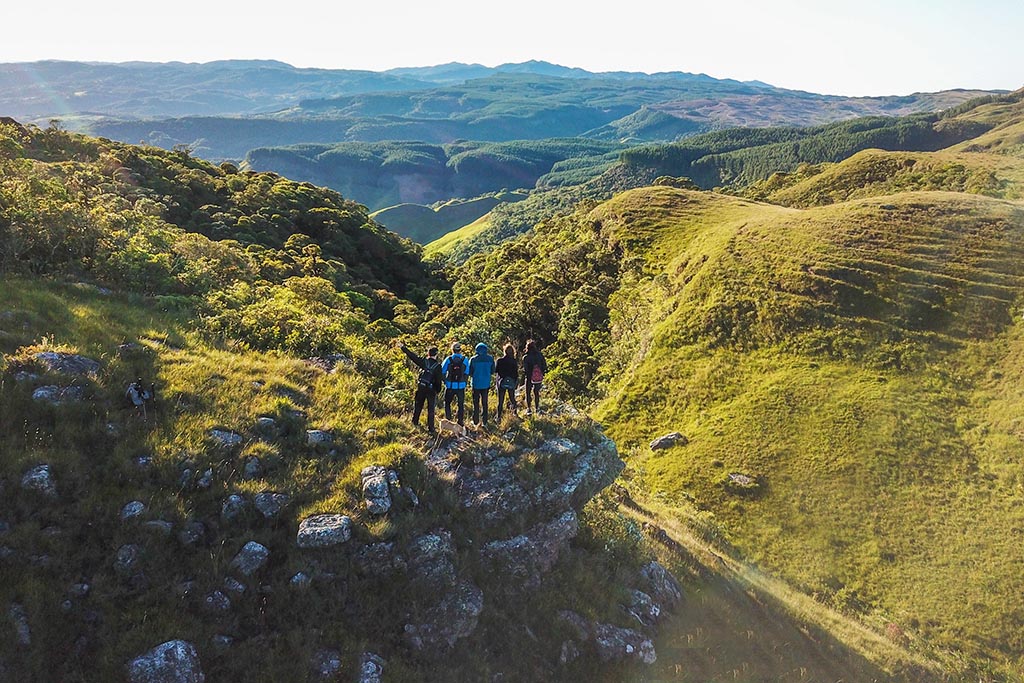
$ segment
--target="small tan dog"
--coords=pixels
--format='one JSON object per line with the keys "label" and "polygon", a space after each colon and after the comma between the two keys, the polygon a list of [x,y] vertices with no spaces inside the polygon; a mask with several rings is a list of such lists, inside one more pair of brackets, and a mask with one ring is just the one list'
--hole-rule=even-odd
{"label": "small tan dog", "polygon": [[461,437],[465,435],[466,431],[465,427],[459,425],[458,423],[442,418],[439,423],[440,431],[443,432],[447,432],[453,434],[458,437]]}

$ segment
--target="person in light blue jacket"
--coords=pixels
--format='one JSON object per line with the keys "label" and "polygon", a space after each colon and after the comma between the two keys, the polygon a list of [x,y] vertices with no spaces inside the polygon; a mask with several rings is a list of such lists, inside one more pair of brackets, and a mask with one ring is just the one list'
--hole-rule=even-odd
{"label": "person in light blue jacket", "polygon": [[452,418],[452,402],[457,400],[457,422],[460,426],[464,426],[465,391],[467,386],[467,365],[466,358],[461,353],[461,344],[455,341],[451,346],[452,353],[443,361],[441,369],[446,390],[444,399],[445,417],[449,422]]}
{"label": "person in light blue jacket", "polygon": [[476,345],[475,350],[476,354],[469,360],[468,373],[472,379],[473,399],[473,423],[479,426],[481,422],[481,402],[482,404],[482,424],[487,427],[489,416],[489,394],[492,383],[492,378],[496,371],[495,359],[488,352],[488,346],[482,342]]}

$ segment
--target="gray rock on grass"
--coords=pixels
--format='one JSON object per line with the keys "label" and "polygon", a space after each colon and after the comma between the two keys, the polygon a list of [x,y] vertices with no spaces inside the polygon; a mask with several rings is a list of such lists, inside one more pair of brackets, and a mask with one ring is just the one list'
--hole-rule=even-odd
{"label": "gray rock on grass", "polygon": [[352,520],[347,516],[339,514],[320,514],[308,517],[301,522],[297,533],[297,545],[301,548],[320,548],[332,546],[347,542],[351,538],[352,530]]}
{"label": "gray rock on grass", "polygon": [[269,491],[264,491],[257,494],[254,498],[254,503],[256,508],[265,519],[273,519],[277,517],[290,501],[290,497],[285,494]]}
{"label": "gray rock on grass", "polygon": [[269,551],[266,547],[259,543],[254,541],[248,541],[239,551],[230,564],[231,568],[238,571],[244,576],[249,577],[259,571],[266,563],[269,558]]}
{"label": "gray rock on grass", "polygon": [[41,365],[51,372],[74,376],[94,376],[98,374],[100,365],[97,361],[77,354],[58,352],[40,352],[35,354],[34,359]]}
{"label": "gray rock on grass", "polygon": [[362,490],[367,511],[373,515],[384,515],[390,510],[392,503],[390,493],[390,485],[386,469],[379,465],[371,465],[361,470]]}
{"label": "gray rock on grass", "polygon": [[21,486],[24,490],[36,492],[47,498],[56,499],[58,496],[56,486],[54,480],[51,466],[48,464],[40,464],[27,471],[23,476],[21,482]]}
{"label": "gray rock on grass", "polygon": [[370,652],[363,652],[360,658],[360,666],[358,683],[381,683],[383,672],[386,662],[382,657]]}
{"label": "gray rock on grass", "polygon": [[329,649],[323,649],[316,652],[313,656],[310,662],[310,667],[314,676],[321,680],[328,680],[336,678],[341,672],[342,668],[342,661],[340,651]]}
{"label": "gray rock on grass", "polygon": [[85,391],[83,387],[79,386],[71,386],[63,387],[55,385],[45,385],[34,390],[32,396],[33,400],[44,403],[48,403],[56,406],[79,402],[85,400]]}
{"label": "gray rock on grass", "polygon": [[688,443],[688,439],[684,435],[679,432],[673,432],[657,438],[651,441],[650,446],[650,450],[660,450],[670,448],[679,445],[684,446]]}
{"label": "gray rock on grass", "polygon": [[205,683],[205,678],[196,649],[191,643],[181,640],[172,640],[158,646],[128,663],[128,671],[129,683]]}

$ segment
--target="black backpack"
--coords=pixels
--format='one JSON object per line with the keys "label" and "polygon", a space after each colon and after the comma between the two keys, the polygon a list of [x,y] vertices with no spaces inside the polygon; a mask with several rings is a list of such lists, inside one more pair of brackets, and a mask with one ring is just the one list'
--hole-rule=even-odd
{"label": "black backpack", "polygon": [[451,383],[461,383],[465,382],[465,360],[463,356],[451,356],[447,373],[447,381]]}
{"label": "black backpack", "polygon": [[435,372],[439,364],[435,360],[427,359],[424,363],[424,367],[419,376],[418,381],[419,386],[430,388],[437,392],[438,388],[435,384]]}

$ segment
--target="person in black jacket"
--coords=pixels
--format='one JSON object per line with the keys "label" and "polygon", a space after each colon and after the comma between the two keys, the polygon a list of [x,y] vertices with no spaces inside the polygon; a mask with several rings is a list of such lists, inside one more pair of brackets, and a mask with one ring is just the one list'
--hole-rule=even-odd
{"label": "person in black jacket", "polygon": [[505,344],[504,349],[504,355],[496,361],[496,372],[498,376],[498,390],[497,419],[501,421],[506,395],[510,407],[514,415],[518,416],[515,398],[515,390],[518,385],[518,365],[514,348],[511,344]]}
{"label": "person in black jacket", "polygon": [[436,434],[435,418],[436,400],[443,383],[441,365],[437,359],[438,349],[434,347],[428,348],[426,358],[418,356],[407,348],[404,343],[399,342],[399,348],[421,371],[417,381],[412,422],[414,426],[419,426],[419,418],[425,403],[427,407],[427,425],[429,434]]}
{"label": "person in black jacket", "polygon": [[[526,352],[523,358],[523,365],[526,395],[527,414],[531,414],[533,411],[540,412],[540,393],[544,375],[547,371],[546,361],[537,344],[534,340],[529,340],[526,346]],[[533,405],[531,410],[531,393],[533,398]]]}

